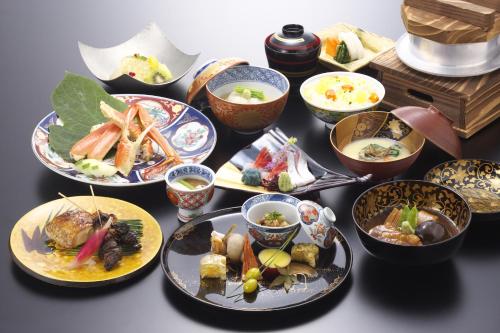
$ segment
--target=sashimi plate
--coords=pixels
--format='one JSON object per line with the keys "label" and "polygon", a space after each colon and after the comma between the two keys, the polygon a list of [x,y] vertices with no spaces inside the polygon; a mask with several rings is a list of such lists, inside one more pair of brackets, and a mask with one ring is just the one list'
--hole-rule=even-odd
{"label": "sashimi plate", "polygon": [[[215,128],[209,119],[199,111],[186,104],[167,98],[147,95],[133,94],[118,94],[113,96],[129,105],[139,103],[146,109],[155,120],[155,125],[173,148],[177,151],[184,163],[202,163],[211,153],[216,145],[217,137]],[[155,143],[155,155],[149,162],[136,160],[133,169],[127,177],[117,174],[110,177],[102,177],[96,178],[83,175],[75,169],[74,164],[65,160],[52,149],[49,144],[49,126],[59,123],[56,112],[52,112],[41,120],[35,129],[32,138],[32,148],[35,155],[47,168],[65,177],[85,183],[106,186],[122,187],[143,185],[163,181],[164,170],[160,173],[148,173],[165,160],[164,154]],[[113,156],[107,160],[112,164]]]}
{"label": "sashimi plate", "polygon": [[[220,188],[237,190],[254,193],[275,193],[279,191],[271,191],[262,186],[252,186],[244,184],[242,180],[243,170],[252,165],[261,150],[265,147],[273,154],[280,150],[284,144],[278,140],[270,133],[266,133],[255,141],[235,154],[229,161],[224,164],[217,170],[216,175],[215,186]],[[287,194],[297,195],[352,183],[359,182],[364,180],[358,177],[353,177],[337,173],[339,180],[334,184],[323,177],[331,177],[326,171],[308,158],[301,149],[302,155],[306,161],[309,171],[315,179],[312,183],[296,188]]]}

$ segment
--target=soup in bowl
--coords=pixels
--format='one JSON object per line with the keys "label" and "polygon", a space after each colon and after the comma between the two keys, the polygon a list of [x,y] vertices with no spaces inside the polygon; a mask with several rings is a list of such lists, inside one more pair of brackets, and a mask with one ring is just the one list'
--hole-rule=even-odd
{"label": "soup in bowl", "polygon": [[372,174],[372,180],[379,180],[393,177],[404,172],[412,165],[419,155],[425,142],[424,137],[389,112],[377,111],[370,111],[352,115],[338,122],[332,129],[330,135],[330,141],[335,153],[343,165],[348,169],[358,175]]}
{"label": "soup in bowl", "polygon": [[272,69],[254,66],[236,66],[227,69],[213,77],[206,85],[208,101],[216,118],[225,125],[238,132],[251,134],[261,130],[270,125],[278,119],[284,108],[287,100],[290,86],[288,79],[282,74]]}

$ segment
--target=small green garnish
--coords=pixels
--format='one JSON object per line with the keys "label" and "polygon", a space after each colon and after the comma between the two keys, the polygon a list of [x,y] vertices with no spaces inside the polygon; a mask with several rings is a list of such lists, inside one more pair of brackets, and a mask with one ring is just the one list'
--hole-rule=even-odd
{"label": "small green garnish", "polygon": [[295,143],[299,140],[297,138],[292,136],[291,138],[290,136],[287,142],[290,144],[297,144]]}
{"label": "small green garnish", "polygon": [[273,212],[266,213],[264,217],[267,220],[277,220],[282,219],[283,215],[280,212],[276,211],[271,211]]}
{"label": "small green garnish", "polygon": [[407,205],[406,204],[403,208],[399,221],[400,230],[404,233],[409,234],[414,234],[417,226],[417,220],[418,210],[415,205],[414,207],[410,209],[411,208]]}
{"label": "small green garnish", "polygon": [[177,182],[190,190],[194,190],[195,188],[195,187],[185,180],[184,179],[180,179],[178,180],[177,181]]}
{"label": "small green garnish", "polygon": [[234,86],[234,91],[240,94],[245,94],[245,92],[249,91],[250,93],[250,97],[256,98],[260,100],[265,100],[265,98],[264,91],[251,88],[247,88],[240,86],[236,86],[235,88]]}

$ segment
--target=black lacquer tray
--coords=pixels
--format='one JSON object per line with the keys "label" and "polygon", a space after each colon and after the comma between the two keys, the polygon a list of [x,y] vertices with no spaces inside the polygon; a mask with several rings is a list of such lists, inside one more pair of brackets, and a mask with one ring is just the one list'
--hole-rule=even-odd
{"label": "black lacquer tray", "polygon": [[[211,306],[240,311],[267,311],[282,310],[296,307],[316,301],[333,292],[345,281],[350,272],[352,264],[352,252],[349,244],[342,233],[338,232],[334,245],[329,249],[321,249],[317,267],[318,276],[314,278],[309,278],[305,281],[299,277],[300,283],[294,285],[288,293],[282,288],[269,289],[262,287],[255,293],[250,296],[229,298],[225,295],[231,295],[241,280],[238,273],[229,269],[227,281],[221,281],[217,279],[207,279],[201,280],[199,274],[199,262],[202,256],[210,253],[210,235],[213,230],[225,233],[233,223],[237,225],[235,232],[243,234],[247,232],[246,223],[240,212],[240,207],[233,207],[212,212],[199,217],[179,227],[165,243],[161,253],[161,263],[163,271],[171,283],[188,297]],[[294,243],[303,242],[311,243],[305,232],[301,231],[293,241]],[[256,255],[262,248],[254,241],[252,247]],[[235,294],[242,292],[240,288]]]}

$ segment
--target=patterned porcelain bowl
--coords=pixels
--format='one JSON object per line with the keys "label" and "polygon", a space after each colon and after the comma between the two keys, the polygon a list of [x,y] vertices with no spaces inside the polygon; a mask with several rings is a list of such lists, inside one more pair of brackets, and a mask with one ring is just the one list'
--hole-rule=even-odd
{"label": "patterned porcelain bowl", "polygon": [[[330,142],[338,158],[345,167],[358,175],[372,174],[372,180],[378,180],[391,178],[404,172],[412,165],[419,155],[425,143],[425,138],[389,112],[377,111],[371,111],[352,115],[338,122],[332,129],[330,135]],[[347,144],[353,141],[369,137],[384,138],[388,138],[399,142],[409,149],[410,155],[404,158],[390,161],[385,161],[379,162],[358,160],[345,155],[342,151]]]}
{"label": "patterned porcelain bowl", "polygon": [[[249,134],[257,132],[270,125],[278,119],[284,108],[288,97],[290,85],[288,79],[282,74],[277,71],[267,68],[252,66],[236,66],[227,69],[213,77],[206,85],[207,95],[209,103],[214,114],[220,122],[234,130],[245,134]],[[248,86],[250,87],[253,82],[258,89],[263,89],[266,96],[271,96],[270,100],[257,104],[242,104],[230,102],[224,99],[237,85]]]}
{"label": "patterned porcelain bowl", "polygon": [[[194,218],[203,214],[203,208],[212,198],[214,191],[215,173],[209,168],[203,165],[197,164],[183,164],[172,168],[166,173],[165,178],[167,189],[167,196],[172,203],[179,208],[178,213],[179,220],[183,222],[187,222]],[[179,179],[187,179],[189,178],[201,180],[207,183],[198,188],[190,190],[176,183]]]}
{"label": "patterned porcelain bowl", "polygon": [[[329,72],[316,75],[303,82],[300,88],[300,94],[306,105],[313,115],[327,124],[327,125],[335,123],[350,115],[375,108],[383,99],[385,95],[385,88],[379,81],[366,75],[352,72]],[[369,82],[379,97],[378,101],[362,107],[363,108],[355,108],[343,109],[328,107],[317,104],[309,100],[305,95],[305,91],[307,86],[312,84],[324,77],[328,77],[329,76],[346,76],[364,80]]]}
{"label": "patterned porcelain bowl", "polygon": [[[297,206],[300,202],[298,198],[283,194],[263,194],[252,197],[243,203],[241,210],[242,214],[247,222],[247,226],[250,234],[259,244],[265,247],[278,248],[282,246],[290,235],[296,230],[301,228]],[[274,211],[277,211],[284,215],[286,220],[291,224],[285,227],[271,227],[263,226],[257,223],[266,214]]]}
{"label": "patterned porcelain bowl", "polygon": [[[471,217],[471,212],[467,203],[462,196],[448,187],[425,181],[411,180],[382,183],[367,190],[358,197],[353,206],[352,213],[358,235],[365,249],[375,257],[394,263],[406,265],[419,265],[430,264],[444,261],[451,257],[461,246],[470,223]],[[370,221],[374,217],[394,207],[399,207],[406,204],[437,211],[451,219],[459,230],[458,234],[441,242],[420,246],[409,246],[392,244],[377,239],[368,234],[371,227]]]}

